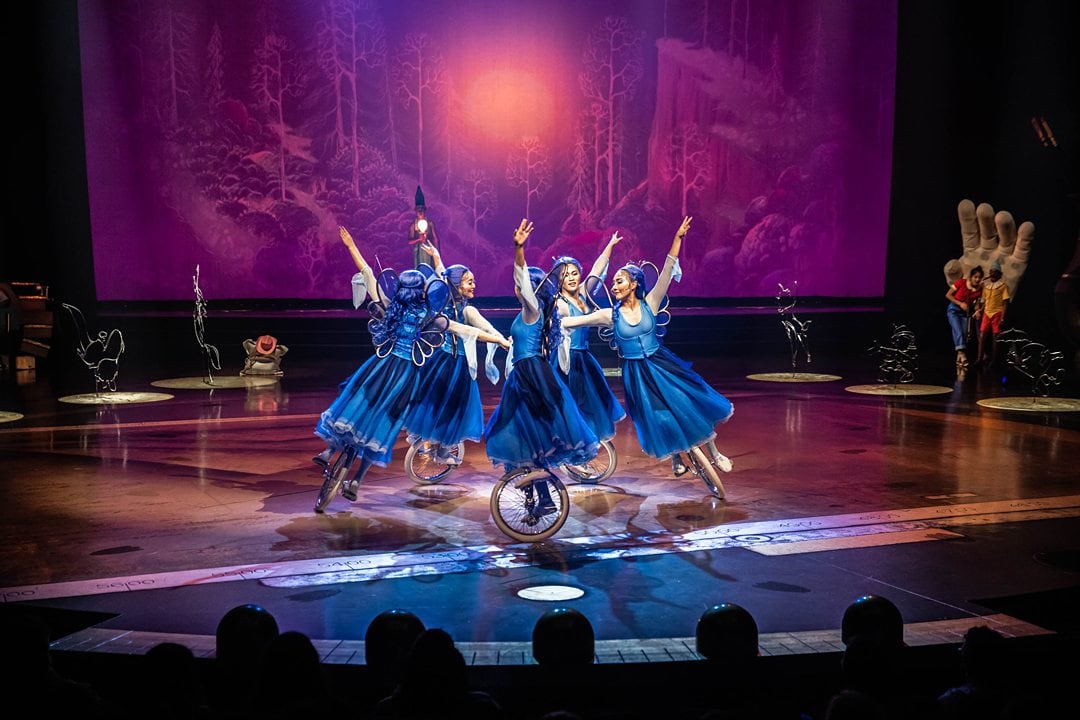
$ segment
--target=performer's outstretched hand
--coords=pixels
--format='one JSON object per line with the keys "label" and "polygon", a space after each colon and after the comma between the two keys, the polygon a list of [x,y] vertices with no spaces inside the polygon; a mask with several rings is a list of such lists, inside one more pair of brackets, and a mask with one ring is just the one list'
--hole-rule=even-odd
{"label": "performer's outstretched hand", "polygon": [[523,218],[518,227],[514,232],[514,243],[515,247],[522,247],[526,242],[533,229],[533,223],[524,218]]}
{"label": "performer's outstretched hand", "polygon": [[345,227],[339,225],[339,234],[343,242],[346,247],[352,248],[356,247],[354,239]]}
{"label": "performer's outstretched hand", "polygon": [[682,222],[675,236],[680,239],[684,239],[688,232],[692,220],[692,216],[686,216]]}
{"label": "performer's outstretched hand", "polygon": [[963,255],[947,262],[944,268],[945,278],[950,285],[960,278],[965,277],[974,266],[980,265],[986,274],[994,261],[998,261],[1002,269],[1002,275],[1012,297],[1027,267],[1035,231],[1035,225],[1029,221],[1023,223],[1017,228],[1012,214],[1004,210],[995,214],[992,206],[982,202],[977,208],[971,200],[963,199],[957,207],[963,246]]}
{"label": "performer's outstretched hand", "polygon": [[618,234],[617,229],[612,235],[608,242],[607,247],[608,249],[612,248],[620,242],[624,238]]}

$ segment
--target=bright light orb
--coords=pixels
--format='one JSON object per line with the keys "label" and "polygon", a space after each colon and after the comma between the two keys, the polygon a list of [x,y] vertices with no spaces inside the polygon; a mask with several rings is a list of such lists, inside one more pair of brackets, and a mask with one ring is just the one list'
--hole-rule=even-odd
{"label": "bright light orb", "polygon": [[553,103],[550,90],[544,82],[528,71],[500,69],[486,72],[478,76],[469,86],[466,96],[466,115],[471,125],[490,138],[506,142],[515,142],[525,136],[544,135],[553,120]]}

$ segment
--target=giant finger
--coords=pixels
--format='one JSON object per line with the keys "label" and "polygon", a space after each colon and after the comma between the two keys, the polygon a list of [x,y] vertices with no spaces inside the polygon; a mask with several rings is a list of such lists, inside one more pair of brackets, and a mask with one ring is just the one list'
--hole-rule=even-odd
{"label": "giant finger", "polygon": [[964,251],[975,250],[979,244],[979,239],[978,224],[976,220],[975,205],[971,200],[965,199],[959,203],[957,209],[960,225]]}
{"label": "giant finger", "polygon": [[998,242],[994,220],[994,211],[992,206],[987,203],[980,203],[976,209],[977,222],[979,226],[980,242],[981,250],[988,251],[996,249]]}
{"label": "giant finger", "polygon": [[1032,244],[1034,239],[1035,231],[1035,227],[1032,222],[1028,221],[1021,224],[1017,232],[1015,247],[1013,248],[1011,256],[1011,261],[1022,263],[1028,262]]}
{"label": "giant finger", "polygon": [[995,223],[999,241],[999,248],[1002,255],[1008,255],[1012,252],[1017,240],[1016,228],[1015,221],[1011,213],[1004,211],[999,211],[995,217]]}

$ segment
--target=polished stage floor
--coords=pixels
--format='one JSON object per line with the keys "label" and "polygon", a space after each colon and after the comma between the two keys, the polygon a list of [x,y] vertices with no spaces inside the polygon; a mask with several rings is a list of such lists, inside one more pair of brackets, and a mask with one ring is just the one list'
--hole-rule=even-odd
{"label": "polished stage floor", "polygon": [[[403,473],[404,437],[391,467],[372,470],[353,504],[338,496],[322,516],[311,509],[322,477],[310,458],[321,446],[310,430],[357,360],[314,353],[285,356],[283,379],[260,387],[163,389],[149,383],[185,373],[157,373],[133,363],[121,374],[120,390],[171,393],[170,401],[105,406],[76,405],[57,400],[72,385],[88,391],[86,378],[67,375],[61,383],[42,368],[33,384],[6,378],[0,408],[26,417],[0,425],[0,591],[6,604],[36,605],[53,616],[60,647],[134,653],[173,635],[208,653],[219,617],[237,604],[256,602],[275,614],[281,627],[314,637],[330,661],[362,660],[360,640],[370,619],[387,608],[406,608],[474,649],[473,662],[524,662],[534,620],[555,604],[581,609],[615,658],[677,658],[703,610],[718,602],[737,602],[756,616],[765,653],[836,651],[842,610],[861,594],[885,595],[901,607],[911,638],[924,643],[953,641],[969,625],[987,622],[1016,634],[1074,631],[1080,572],[1080,413],[994,411],[975,403],[980,398],[1023,393],[994,374],[956,379],[946,354],[920,371],[919,383],[943,385],[941,394],[884,397],[847,392],[846,386],[875,382],[876,360],[855,354],[817,357],[809,370],[843,376],[832,382],[778,383],[746,379],[750,373],[785,370],[783,351],[730,354],[697,342],[674,348],[736,405],[733,420],[719,428],[718,445],[735,463],[724,479],[728,497],[719,501],[692,474],[674,479],[669,466],[641,455],[629,420],[619,425],[617,473],[600,486],[570,485],[570,519],[552,541],[518,545],[499,531],[489,515],[489,493],[498,475],[477,444],[468,444],[464,464],[439,486],[416,486]],[[481,381],[486,413],[498,402],[498,388]],[[539,597],[575,596],[564,600],[527,599],[518,593],[548,586]],[[621,400],[621,380],[611,382]]]}

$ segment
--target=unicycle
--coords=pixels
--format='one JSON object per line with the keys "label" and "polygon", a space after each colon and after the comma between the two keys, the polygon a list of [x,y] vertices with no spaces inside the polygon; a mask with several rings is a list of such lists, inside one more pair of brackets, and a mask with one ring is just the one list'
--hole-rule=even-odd
{"label": "unicycle", "polygon": [[725,496],[725,491],[717,470],[700,447],[694,447],[687,453],[693,472],[698,476],[713,495],[722,500]]}
{"label": "unicycle", "polygon": [[512,470],[501,477],[492,490],[490,502],[491,514],[498,528],[508,536],[520,542],[539,542],[550,538],[563,526],[569,515],[569,495],[563,483],[547,469],[521,468]]}
{"label": "unicycle", "polygon": [[565,464],[561,468],[572,481],[583,484],[597,484],[609,478],[614,472],[617,466],[617,457],[615,449],[610,440],[600,441],[600,447],[595,458],[585,463],[577,465]]}
{"label": "unicycle", "polygon": [[404,461],[405,470],[410,479],[417,484],[426,485],[439,483],[449,475],[462,461],[464,454],[464,442],[451,446],[451,454],[457,462],[440,462],[437,456],[437,451],[440,446],[426,441],[419,440],[411,444]]}
{"label": "unicycle", "polygon": [[322,513],[331,501],[338,493],[347,477],[356,456],[356,450],[350,446],[339,452],[332,462],[328,463],[324,471],[324,479],[314,507],[315,513]]}

